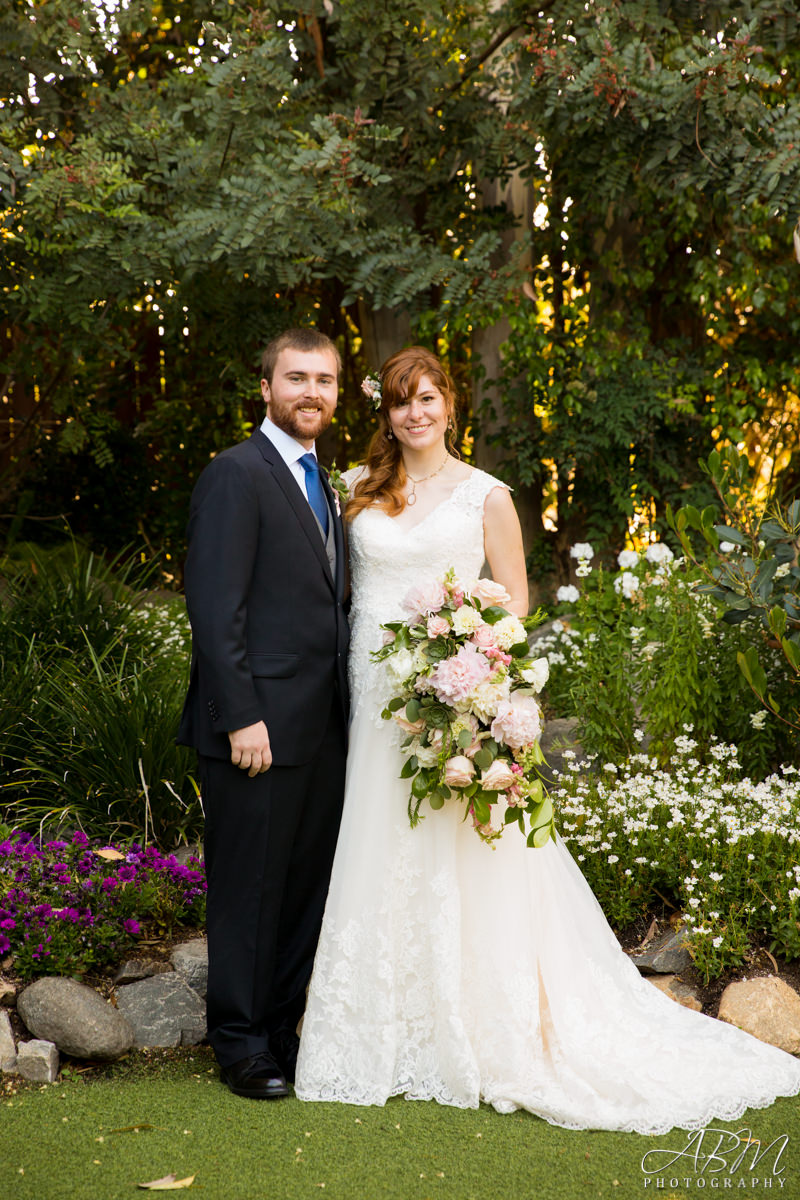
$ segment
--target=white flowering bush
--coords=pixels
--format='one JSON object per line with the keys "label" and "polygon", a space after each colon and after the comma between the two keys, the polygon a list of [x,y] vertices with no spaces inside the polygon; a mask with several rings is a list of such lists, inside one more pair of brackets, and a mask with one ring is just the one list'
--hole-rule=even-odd
{"label": "white flowering bush", "polygon": [[[616,572],[601,567],[592,570],[585,545],[579,544],[578,562],[588,567],[580,588],[560,589],[557,599],[564,614],[538,642],[538,651],[547,655],[552,670],[547,695],[553,714],[578,717],[578,736],[586,749],[619,764],[638,749],[633,731],[640,726],[660,763],[667,763],[684,724],[692,723],[702,747],[713,737],[735,741],[746,771],[761,777],[782,761],[797,761],[798,749],[778,719],[763,710],[738,667],[737,655],[747,648],[740,628],[722,620],[722,611],[715,598],[701,591],[702,573],[662,542],[652,542],[641,551],[626,548],[618,555]],[[773,695],[781,696],[787,687],[787,673],[779,651],[766,655]]]}
{"label": "white flowering bush", "polygon": [[667,769],[646,753],[636,753],[622,766],[595,760],[596,772],[582,776],[575,765],[557,777],[551,791],[562,834],[612,924],[622,927],[667,898],[682,912],[687,942],[697,966],[709,980],[745,960],[752,945],[763,945],[788,959],[800,958],[800,771],[790,764],[758,783],[742,775],[735,746],[712,739],[705,763],[698,758],[698,744],[690,727],[675,738],[674,755]]}

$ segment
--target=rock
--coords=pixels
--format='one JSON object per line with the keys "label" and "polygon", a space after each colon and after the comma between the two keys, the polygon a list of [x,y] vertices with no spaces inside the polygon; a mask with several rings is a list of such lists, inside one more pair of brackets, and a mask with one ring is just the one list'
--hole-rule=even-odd
{"label": "rock", "polygon": [[790,986],[777,976],[766,976],[732,983],[726,988],[721,997],[718,1015],[719,1019],[735,1025],[759,1039],[793,1054],[800,1054],[800,995]]}
{"label": "rock", "polygon": [[16,1002],[17,988],[11,983],[0,976],[0,1004],[9,1007],[13,1007]]}
{"label": "rock", "polygon": [[52,1083],[56,1080],[59,1068],[59,1054],[57,1048],[52,1042],[38,1039],[19,1044],[17,1056],[16,1073],[28,1080],[33,1082]]}
{"label": "rock", "polygon": [[136,1047],[194,1045],[202,1041],[206,1033],[206,1017],[205,1002],[186,982],[179,972],[170,972],[117,988],[117,1005],[133,1026]]}
{"label": "rock", "polygon": [[207,942],[205,938],[198,938],[175,946],[171,955],[171,960],[176,971],[182,975],[189,986],[202,997],[206,996],[208,981],[208,953]]}
{"label": "rock", "polygon": [[75,1057],[109,1061],[117,1059],[134,1045],[134,1030],[123,1015],[91,988],[72,979],[54,976],[39,978],[18,995],[17,1012],[35,1038],[54,1042],[61,1052]]}
{"label": "rock", "polygon": [[163,960],[147,959],[129,959],[119,969],[113,979],[114,984],[130,983],[162,973],[171,972],[173,968],[170,963]]}
{"label": "rock", "polygon": [[189,865],[189,860],[193,858],[203,861],[203,846],[198,843],[180,846],[172,852],[174,857],[179,864],[184,865]]}
{"label": "rock", "polygon": [[15,1070],[17,1058],[17,1051],[9,1017],[7,1012],[0,1010],[0,1072],[11,1072]]}
{"label": "rock", "polygon": [[577,718],[554,718],[545,722],[540,743],[546,762],[541,769],[546,782],[552,783],[556,774],[565,774],[568,770],[568,763],[577,763],[583,772],[590,765],[576,737]]}
{"label": "rock", "polygon": [[684,944],[686,934],[682,928],[675,931],[669,930],[651,943],[643,953],[631,953],[631,959],[640,970],[646,973],[679,974],[691,966],[693,960],[689,951]]}
{"label": "rock", "polygon": [[695,1011],[702,1011],[702,1005],[695,990],[678,979],[676,975],[671,974],[663,976],[652,977],[648,979],[650,983],[678,1003]]}

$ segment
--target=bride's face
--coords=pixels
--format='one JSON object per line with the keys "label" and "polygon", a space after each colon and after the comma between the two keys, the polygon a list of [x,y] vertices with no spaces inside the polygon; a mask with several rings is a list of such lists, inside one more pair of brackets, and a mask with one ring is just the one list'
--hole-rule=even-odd
{"label": "bride's face", "polygon": [[447,405],[444,397],[428,376],[422,375],[414,394],[400,401],[387,411],[392,433],[400,445],[415,449],[427,450],[444,443],[448,420]]}

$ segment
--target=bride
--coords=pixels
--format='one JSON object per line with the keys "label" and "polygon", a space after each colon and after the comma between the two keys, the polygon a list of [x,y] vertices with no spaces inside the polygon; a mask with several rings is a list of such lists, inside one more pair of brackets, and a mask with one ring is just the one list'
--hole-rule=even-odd
{"label": "bride", "polygon": [[493,849],[480,840],[455,804],[430,814],[413,830],[407,816],[408,782],[400,779],[400,730],[379,716],[391,691],[382,663],[372,663],[369,653],[381,645],[381,623],[404,618],[401,601],[411,586],[454,569],[460,580],[476,580],[487,559],[493,578],[511,594],[507,607],[519,616],[527,611],[527,583],[519,523],[506,485],[453,457],[454,388],[435,356],[418,346],[395,354],[384,365],[376,395],[378,427],[364,467],[348,474],[353,593],[351,679],[354,705],[343,819],[300,1044],[295,1093],[302,1099],[382,1106],[394,1094],[466,1108],[489,1102],[501,1113],[524,1108],[561,1127],[663,1132],[674,1126],[698,1127],[800,1092],[800,1061],[731,1027],[680,1006],[646,982],[620,948],[598,904],[561,839],[531,850],[517,830],[510,827]]}

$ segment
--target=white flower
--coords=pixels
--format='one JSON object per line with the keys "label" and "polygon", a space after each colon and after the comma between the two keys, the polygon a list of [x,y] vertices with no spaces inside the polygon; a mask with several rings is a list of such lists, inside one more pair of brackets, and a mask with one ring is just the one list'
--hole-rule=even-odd
{"label": "white flower", "polygon": [[570,548],[570,556],[575,559],[589,561],[594,557],[594,550],[590,543],[577,543]]}
{"label": "white flower", "polygon": [[517,616],[509,615],[494,624],[493,629],[497,645],[503,650],[507,650],[512,646],[526,641],[526,630]]}
{"label": "white flower", "polygon": [[649,545],[645,553],[645,557],[649,562],[659,565],[671,563],[675,559],[672,551],[665,543],[657,542]]}
{"label": "white flower", "polygon": [[640,729],[635,729],[633,735],[637,742],[642,742],[645,737],[645,733]]}
{"label": "white flower", "polygon": [[506,677],[498,682],[484,681],[475,687],[470,698],[470,709],[477,718],[485,724],[489,724],[497,714],[500,703],[508,698],[510,690],[510,680]]}
{"label": "white flower", "polygon": [[469,605],[465,604],[453,612],[452,623],[454,632],[458,635],[472,634],[485,623],[478,610]]}
{"label": "white flower", "polygon": [[556,601],[559,603],[574,603],[579,600],[580,594],[578,588],[573,585],[565,585],[558,588],[556,594]]}
{"label": "white flower", "polygon": [[628,570],[634,568],[638,565],[639,557],[637,552],[632,550],[622,550],[617,557],[617,563],[621,570]]}
{"label": "white flower", "polygon": [[777,568],[775,572],[774,579],[779,579],[783,578],[789,574],[791,569],[791,563],[782,563]]}
{"label": "white flower", "polygon": [[557,620],[553,622],[552,629],[553,633],[557,634],[561,634],[565,629],[564,625],[561,621]]}
{"label": "white flower", "polygon": [[415,653],[407,649],[403,649],[388,657],[385,661],[391,681],[394,686],[401,686],[417,668],[417,661]]}
{"label": "white flower", "polygon": [[725,554],[730,554],[737,551],[739,549],[737,545],[728,541],[722,541],[719,546],[719,552]]}
{"label": "white flower", "polygon": [[540,657],[532,662],[529,667],[521,671],[521,676],[524,681],[532,686],[534,692],[539,693],[548,681],[550,665],[548,659],[544,657]]}
{"label": "white flower", "polygon": [[618,856],[614,855],[607,855],[607,861],[609,864],[613,864],[619,861]]}
{"label": "white flower", "polygon": [[754,729],[759,730],[763,728],[767,717],[767,711],[764,709],[750,715],[750,724]]}
{"label": "white flower", "polygon": [[628,571],[623,571],[614,581],[614,588],[617,593],[621,593],[628,599],[639,589],[639,580],[635,575]]}
{"label": "white flower", "polygon": [[723,941],[723,937],[721,935],[715,936],[712,941],[713,948],[718,948],[722,945]]}

